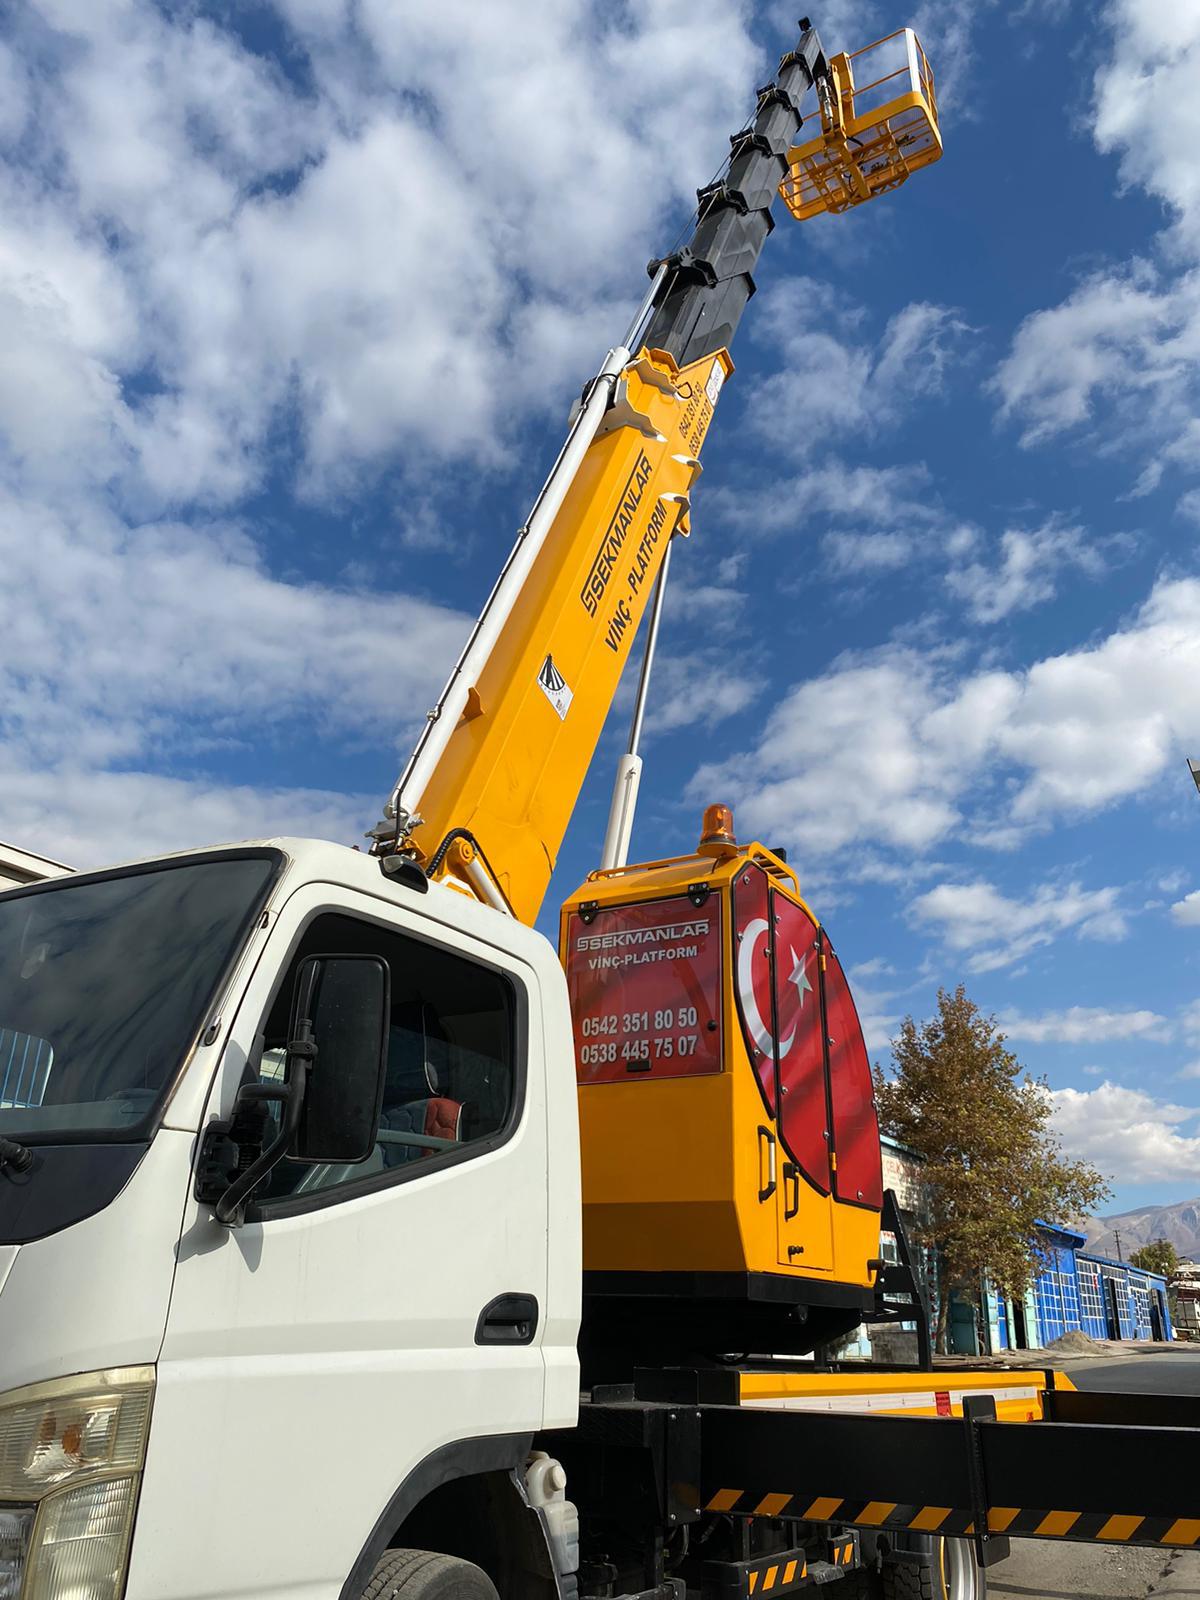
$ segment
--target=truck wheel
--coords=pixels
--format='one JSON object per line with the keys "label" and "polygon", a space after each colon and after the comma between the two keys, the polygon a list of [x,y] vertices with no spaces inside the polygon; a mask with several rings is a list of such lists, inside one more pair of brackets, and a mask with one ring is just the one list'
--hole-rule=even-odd
{"label": "truck wheel", "polygon": [[498,1600],[498,1593],[490,1578],[478,1567],[464,1560],[432,1552],[409,1550],[390,1550],[379,1560],[361,1600]]}
{"label": "truck wheel", "polygon": [[901,1562],[885,1559],[882,1568],[882,1589],[884,1600],[976,1600],[980,1593],[979,1579],[973,1546],[969,1540],[940,1537],[923,1540],[919,1549],[913,1552],[919,1558]]}

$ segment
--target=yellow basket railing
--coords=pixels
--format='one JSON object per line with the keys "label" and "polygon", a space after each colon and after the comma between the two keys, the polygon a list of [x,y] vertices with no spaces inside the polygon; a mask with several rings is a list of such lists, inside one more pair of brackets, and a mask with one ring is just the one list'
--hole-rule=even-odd
{"label": "yellow basket railing", "polygon": [[792,147],[788,155],[789,170],[779,189],[791,213],[800,221],[823,212],[840,212],[899,186],[916,170],[941,158],[942,150],[933,73],[914,31],[905,28],[850,55],[842,54],[829,59],[829,78],[819,80],[821,134]]}

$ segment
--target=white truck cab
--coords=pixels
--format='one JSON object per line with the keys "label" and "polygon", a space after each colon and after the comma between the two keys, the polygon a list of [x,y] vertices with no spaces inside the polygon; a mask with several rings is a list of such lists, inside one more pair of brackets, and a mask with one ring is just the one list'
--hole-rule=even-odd
{"label": "white truck cab", "polygon": [[[0,894],[0,1064],[25,1061],[0,1104],[0,1369],[0,1596],[149,1599],[358,1596],[403,1517],[446,1476],[522,1468],[535,1431],[573,1424],[578,1404],[580,1205],[575,1075],[565,982],[553,950],[540,935],[442,885],[418,889],[385,875],[376,859],[330,843],[282,839],[186,854]],[[308,1150],[335,1159],[281,1160],[229,1223],[196,1194],[206,1127],[215,1126],[216,1197],[274,1137],[285,1105],[253,1096],[280,1090],[297,987],[324,973],[306,998],[318,1044],[310,1063]],[[336,973],[369,971],[379,985],[380,1032],[338,1032]],[[367,1151],[348,1152],[339,1116],[378,1093],[378,1134]]]}

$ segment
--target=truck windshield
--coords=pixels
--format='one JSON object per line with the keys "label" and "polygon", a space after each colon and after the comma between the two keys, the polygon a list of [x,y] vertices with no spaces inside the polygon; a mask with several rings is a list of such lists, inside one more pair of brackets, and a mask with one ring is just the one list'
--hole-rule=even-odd
{"label": "truck windshield", "polygon": [[22,1140],[135,1140],[142,1137],[204,1019],[221,981],[257,917],[282,860],[276,852],[240,851],[218,857],[184,860],[97,877],[57,880],[53,885],[0,896],[0,1133]]}

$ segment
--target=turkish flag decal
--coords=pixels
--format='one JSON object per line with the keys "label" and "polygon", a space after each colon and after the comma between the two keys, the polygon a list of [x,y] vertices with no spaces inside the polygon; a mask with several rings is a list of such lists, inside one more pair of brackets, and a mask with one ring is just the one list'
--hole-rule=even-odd
{"label": "turkish flag decal", "polygon": [[736,878],[733,889],[737,1004],[745,1043],[767,1110],[773,1118],[776,1114],[776,1089],[774,1054],[769,880],[758,865],[747,864]]}

